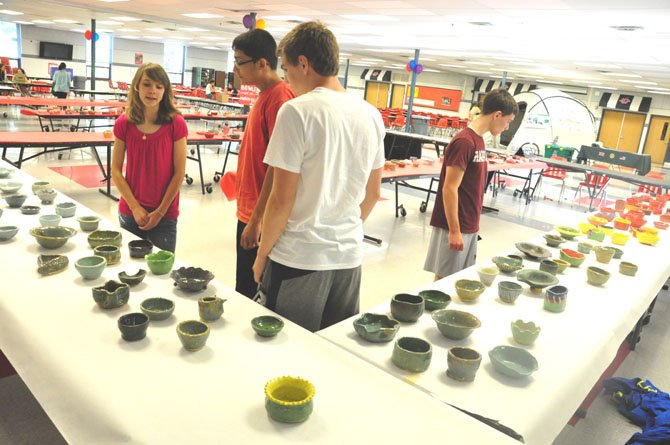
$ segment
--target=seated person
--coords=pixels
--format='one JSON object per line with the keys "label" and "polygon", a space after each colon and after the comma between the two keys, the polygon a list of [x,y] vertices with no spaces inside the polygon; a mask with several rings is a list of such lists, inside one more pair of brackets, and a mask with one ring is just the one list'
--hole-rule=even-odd
{"label": "seated person", "polygon": [[233,82],[229,82],[227,88],[227,92],[230,96],[235,97],[238,95],[238,91],[234,86]]}
{"label": "seated person", "polygon": [[24,70],[22,68],[18,68],[17,72],[13,76],[12,81],[16,84],[16,88],[20,91],[22,95],[30,95],[30,86],[24,84],[30,83],[26,75]]}

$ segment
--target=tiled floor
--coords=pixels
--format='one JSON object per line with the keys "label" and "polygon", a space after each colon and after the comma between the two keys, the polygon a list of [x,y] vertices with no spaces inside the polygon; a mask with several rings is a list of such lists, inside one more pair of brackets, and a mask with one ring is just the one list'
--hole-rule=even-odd
{"label": "tiled floor", "polygon": [[[405,218],[394,218],[394,191],[385,185],[382,195],[386,199],[379,202],[365,225],[366,234],[383,239],[382,246],[365,243],[361,300],[361,310],[366,309],[387,300],[395,293],[412,290],[433,280],[431,274],[422,270],[430,234],[429,220],[432,201],[426,213],[419,212],[420,203],[425,197],[415,192],[402,192],[401,200],[408,213]],[[222,283],[233,287],[235,272],[235,201],[228,202],[217,185],[212,194],[201,195],[196,163],[187,161],[187,173],[196,179],[194,184],[182,186],[177,255],[185,262],[211,270]],[[513,184],[494,198],[487,194],[484,204],[498,208],[501,212],[485,214],[482,218],[478,258],[482,261],[493,256],[513,241],[531,238],[564,220],[568,221],[586,209],[570,205],[569,199],[556,203],[560,187],[547,181],[538,193],[538,199],[529,205],[512,195]],[[0,443],[19,444],[25,443],[58,444],[60,439],[57,433],[19,378],[15,376],[0,380]],[[668,307],[667,294],[659,301],[651,324],[645,329],[643,338],[637,350],[630,354],[617,375],[648,378],[667,392],[670,388],[669,362],[670,348],[667,326]],[[603,444],[624,443],[637,429],[629,424],[604,397],[599,397],[591,408],[586,418],[573,427],[567,426],[554,443],[558,445]],[[116,220],[116,203],[99,194],[96,189],[88,189],[51,170],[48,166],[89,165],[94,162],[86,150],[74,150],[60,161],[53,155],[39,158],[26,164],[23,170],[36,177],[49,181],[58,189],[107,218]],[[220,170],[224,154],[206,148],[204,156],[205,180],[210,181],[215,171]],[[0,131],[39,129],[30,119],[0,119]],[[609,195],[626,196],[630,189],[627,185],[611,184]],[[571,177],[564,197],[572,198],[579,177]],[[228,169],[235,169],[237,156],[230,156]],[[426,150],[426,157],[434,156],[434,151]]]}

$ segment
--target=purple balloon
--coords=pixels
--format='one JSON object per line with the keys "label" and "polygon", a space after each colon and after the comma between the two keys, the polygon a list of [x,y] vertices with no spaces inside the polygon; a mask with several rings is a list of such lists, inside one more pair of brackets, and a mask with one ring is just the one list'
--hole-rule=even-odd
{"label": "purple balloon", "polygon": [[253,23],[253,17],[252,19],[251,15],[248,14],[243,17],[243,24],[245,28],[249,29],[252,27]]}
{"label": "purple balloon", "polygon": [[423,65],[421,64],[417,64],[415,68],[416,75],[417,74],[421,74],[423,70]]}

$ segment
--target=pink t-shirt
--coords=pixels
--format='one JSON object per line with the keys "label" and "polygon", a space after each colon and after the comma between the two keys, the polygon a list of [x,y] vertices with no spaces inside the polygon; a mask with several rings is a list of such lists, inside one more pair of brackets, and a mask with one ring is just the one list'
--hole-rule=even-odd
{"label": "pink t-shirt", "polygon": [[[136,125],[129,122],[123,113],[116,121],[114,127],[114,136],[125,143],[126,157],[125,178],[138,202],[148,211],[153,211],[158,207],[174,174],[174,163],[173,158],[174,142],[188,136],[188,129],[184,118],[178,113],[174,118],[172,123],[163,125],[154,133],[145,135],[147,139],[143,139],[144,133],[137,129]],[[169,218],[177,218],[179,214],[179,194],[177,194],[164,217]],[[126,201],[121,197],[119,204],[119,212],[126,215],[132,216],[132,212]]]}

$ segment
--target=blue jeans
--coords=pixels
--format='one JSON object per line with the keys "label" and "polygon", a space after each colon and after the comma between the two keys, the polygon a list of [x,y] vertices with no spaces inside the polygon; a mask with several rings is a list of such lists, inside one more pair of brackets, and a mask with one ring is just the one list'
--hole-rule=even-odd
{"label": "blue jeans", "polygon": [[119,219],[121,227],[129,231],[139,237],[143,239],[151,241],[155,246],[162,250],[166,250],[175,253],[177,233],[177,219],[169,218],[162,218],[156,227],[148,231],[141,230],[132,216],[130,216],[119,213]]}

